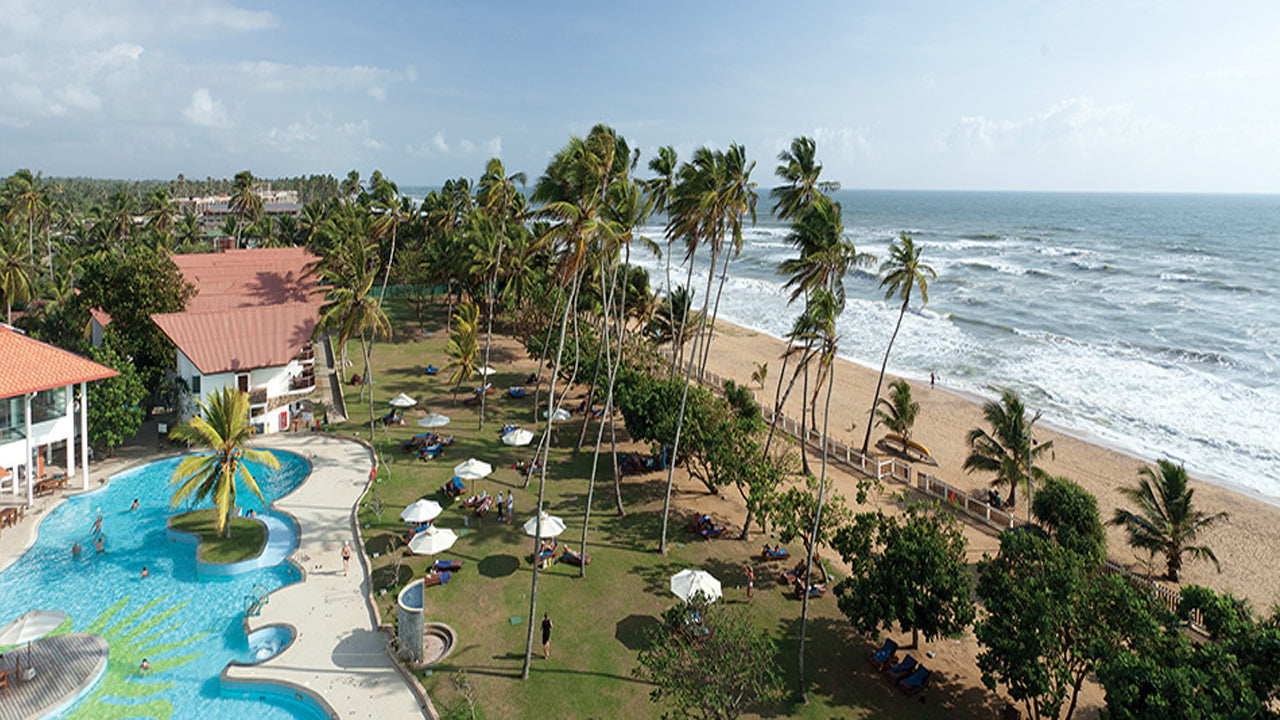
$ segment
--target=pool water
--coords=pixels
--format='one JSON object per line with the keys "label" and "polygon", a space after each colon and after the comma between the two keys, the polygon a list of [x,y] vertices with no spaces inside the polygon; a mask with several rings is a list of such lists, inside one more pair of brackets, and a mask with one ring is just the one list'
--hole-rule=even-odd
{"label": "pool water", "polygon": [[[68,499],[42,520],[35,546],[0,574],[0,624],[30,609],[59,609],[68,613],[74,630],[106,635],[112,652],[106,678],[89,695],[60,716],[65,718],[164,717],[168,708],[174,718],[309,718],[326,717],[314,703],[259,701],[221,694],[219,675],[229,661],[256,662],[257,647],[251,650],[241,621],[250,599],[300,580],[298,571],[288,563],[227,577],[197,575],[194,545],[170,540],[165,519],[176,513],[212,504],[168,506],[174,487],[169,480],[181,458],[172,458],[113,476],[105,488]],[[272,451],[281,465],[277,471],[250,464],[267,504],[290,493],[305,479],[310,469],[305,459],[293,453]],[[93,522],[100,512],[106,552],[97,555],[93,546]],[[273,512],[241,487],[240,504],[260,514]],[[145,677],[134,671],[145,656],[153,667]],[[73,541],[83,548],[78,559],[71,554]],[[135,498],[140,502],[137,511],[129,509]],[[141,577],[145,566],[150,577]]]}

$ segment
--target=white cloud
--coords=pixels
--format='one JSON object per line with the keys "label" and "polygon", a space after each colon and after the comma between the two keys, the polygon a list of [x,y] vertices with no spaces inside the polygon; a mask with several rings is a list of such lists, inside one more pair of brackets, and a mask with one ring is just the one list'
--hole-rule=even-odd
{"label": "white cloud", "polygon": [[459,147],[460,151],[466,154],[470,154],[474,152],[475,148],[475,144],[471,141],[466,139],[464,139],[459,142]]}
{"label": "white cloud", "polygon": [[431,146],[437,151],[443,153],[449,153],[449,148],[445,140],[443,132],[439,131],[432,137]]}
{"label": "white cloud", "polygon": [[993,120],[982,115],[962,117],[940,142],[938,150],[970,153],[1000,151],[1043,152],[1066,149],[1086,154],[1099,152],[1118,143],[1147,139],[1156,127],[1155,120],[1136,116],[1134,103],[1119,103],[1101,106],[1088,97],[1075,97],[1057,103],[1043,111],[1025,118]]}
{"label": "white cloud", "polygon": [[378,102],[382,102],[386,100],[387,94],[384,88],[377,86],[371,86],[367,91],[370,98]]}
{"label": "white cloud", "polygon": [[482,146],[486,154],[491,157],[500,157],[502,152],[502,141],[500,136],[496,136],[484,142]]}
{"label": "white cloud", "polygon": [[194,91],[190,103],[183,112],[183,116],[193,125],[204,127],[226,127],[229,123],[227,114],[221,102],[214,99],[207,88],[201,87]]}
{"label": "white cloud", "polygon": [[379,151],[385,149],[385,144],[373,138],[365,137],[362,142],[363,146],[366,148]]}
{"label": "white cloud", "polygon": [[101,106],[101,101],[93,91],[86,87],[79,85],[68,85],[56,94],[58,101],[63,105],[72,109],[90,111],[97,111]]}

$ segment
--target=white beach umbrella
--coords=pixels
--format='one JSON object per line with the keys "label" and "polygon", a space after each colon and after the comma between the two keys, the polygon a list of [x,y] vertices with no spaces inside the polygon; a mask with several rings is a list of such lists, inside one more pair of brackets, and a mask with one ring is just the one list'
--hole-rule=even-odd
{"label": "white beach umbrella", "polygon": [[488,376],[497,373],[498,371],[490,366],[486,365],[477,371],[481,376]]}
{"label": "white beach umbrella", "polygon": [[465,480],[474,479],[479,479],[487,476],[492,472],[492,468],[489,464],[474,458],[472,458],[454,467],[454,474]]}
{"label": "white beach umbrella", "polygon": [[457,534],[452,530],[444,528],[431,527],[416,533],[409,543],[409,548],[414,554],[431,555],[442,552],[452,547],[458,538]]}
{"label": "white beach umbrella", "polygon": [[68,618],[64,612],[53,610],[32,610],[23,614],[0,629],[0,646],[28,644],[28,667],[31,668],[29,643],[42,637],[60,626]]}
{"label": "white beach umbrella", "polygon": [[534,436],[533,432],[522,428],[518,428],[509,432],[502,436],[502,442],[509,446],[525,446],[530,444]]}
{"label": "white beach umbrella", "polygon": [[435,413],[432,413],[422,418],[418,419],[417,424],[420,426],[429,428],[440,427],[449,424],[452,420],[447,416]]}
{"label": "white beach umbrella", "polygon": [[[571,414],[566,410],[562,408],[558,408],[552,415],[552,419],[556,421],[563,421],[571,418]],[[548,417],[546,411],[543,412],[544,418]]]}
{"label": "white beach umbrella", "polygon": [[710,574],[701,570],[686,569],[672,576],[670,583],[671,592],[684,601],[689,602],[696,596],[700,596],[708,601],[713,601],[718,599],[723,595],[720,581]]}
{"label": "white beach umbrella", "polygon": [[417,401],[404,393],[401,393],[389,401],[389,404],[394,407],[403,408],[411,407],[417,404]]}
{"label": "white beach umbrella", "polygon": [[426,499],[420,499],[405,508],[400,515],[402,520],[409,523],[415,523],[428,522],[434,519],[441,514],[442,508],[438,502]]}
{"label": "white beach umbrella", "polygon": [[530,518],[523,526],[525,533],[531,537],[550,538],[554,537],[562,533],[566,528],[564,521],[557,517],[549,515],[545,511],[540,514],[541,520],[541,536],[538,535],[538,517]]}

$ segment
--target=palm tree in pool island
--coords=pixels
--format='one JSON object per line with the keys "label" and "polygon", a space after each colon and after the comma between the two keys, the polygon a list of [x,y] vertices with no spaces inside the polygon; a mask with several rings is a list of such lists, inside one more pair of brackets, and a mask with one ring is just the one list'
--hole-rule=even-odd
{"label": "palm tree in pool island", "polygon": [[880,269],[882,274],[881,287],[886,288],[886,300],[896,296],[902,299],[899,316],[885,353],[875,391],[864,441],[861,452],[865,455],[868,449],[871,432],[875,422],[880,393],[889,356],[894,341],[900,329],[903,318],[911,300],[912,290],[918,286],[922,305],[928,302],[928,282],[936,278],[936,272],[928,265],[921,262],[920,257],[923,248],[914,245],[914,241],[909,233],[900,233],[898,239],[890,245],[889,256],[882,264]]}
{"label": "palm tree in pool island", "polygon": [[1183,555],[1211,561],[1220,570],[1220,565],[1214,553],[1207,546],[1194,544],[1199,533],[1220,521],[1228,519],[1228,513],[1221,512],[1210,515],[1196,508],[1193,503],[1193,490],[1188,487],[1188,478],[1184,467],[1163,459],[1158,461],[1156,469],[1144,467],[1139,470],[1141,481],[1137,487],[1123,488],[1122,492],[1136,504],[1136,512],[1118,508],[1111,523],[1124,527],[1128,534],[1130,544],[1136,548],[1165,555],[1167,566],[1167,578],[1178,583]]}
{"label": "palm tree in pool island", "polygon": [[280,467],[277,458],[267,451],[250,449],[245,446],[255,431],[249,421],[249,396],[231,387],[225,387],[212,395],[207,402],[200,402],[201,413],[174,430],[174,436],[202,448],[203,452],[186,457],[175,470],[171,483],[179,486],[170,501],[174,507],[189,497],[201,500],[212,498],[217,511],[217,531],[230,538],[230,519],[235,509],[239,483],[251,490],[265,504],[257,482],[245,464],[248,460],[273,469]]}

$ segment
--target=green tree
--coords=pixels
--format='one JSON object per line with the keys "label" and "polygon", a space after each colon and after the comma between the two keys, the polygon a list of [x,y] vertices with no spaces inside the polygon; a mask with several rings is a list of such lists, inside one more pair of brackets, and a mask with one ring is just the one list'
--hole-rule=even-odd
{"label": "green tree", "polygon": [[[483,361],[483,367],[489,367],[495,299],[505,246],[508,221],[520,222],[523,208],[523,197],[515,185],[524,186],[527,178],[523,172],[507,176],[500,158],[493,158],[488,163],[485,173],[480,180],[477,191],[477,202],[491,220],[497,220],[497,254],[492,267],[492,277],[487,287],[488,301],[488,318]],[[483,429],[486,400],[482,395],[480,410],[480,428]]]}
{"label": "green tree", "polygon": [[[44,180],[42,172],[33,175],[29,169],[20,169],[7,179],[0,197],[3,201],[5,208],[5,220],[24,224],[27,230],[28,254],[34,264],[36,258],[34,247],[37,231],[49,240],[49,231],[54,215],[54,196],[60,190]],[[52,272],[52,244],[49,248],[50,271]]]}
{"label": "green tree", "polygon": [[1201,532],[1228,518],[1225,512],[1208,514],[1195,507],[1193,500],[1194,490],[1188,487],[1188,478],[1184,467],[1163,459],[1158,461],[1156,469],[1144,467],[1139,470],[1141,481],[1137,487],[1122,488],[1123,494],[1136,505],[1136,512],[1120,508],[1116,510],[1112,524],[1125,527],[1131,546],[1145,551],[1164,553],[1168,579],[1177,583],[1185,554],[1195,559],[1209,560],[1220,570],[1220,564],[1209,546],[1194,543]]}
{"label": "green tree", "polygon": [[1035,459],[1054,446],[1052,441],[1036,444],[1031,434],[1040,416],[1039,411],[1028,420],[1023,402],[1012,390],[1005,390],[999,402],[986,402],[983,407],[983,415],[992,430],[976,428],[968,433],[967,440],[971,450],[962,467],[967,471],[979,470],[996,473],[992,485],[1008,484],[1010,490],[1006,505],[1011,508],[1015,506],[1017,486],[1022,483],[1030,494],[1030,478],[1044,479],[1046,472],[1034,465]]}
{"label": "green tree", "polygon": [[[695,642],[686,638],[669,624],[662,625],[649,632],[649,646],[638,655],[639,666],[632,672],[639,678],[654,685],[650,698],[655,702],[664,702],[669,711],[663,717],[726,720],[740,717],[747,709],[782,699],[782,683],[775,658],[776,647],[766,634],[754,625],[743,606],[711,604],[700,608],[703,626],[710,631],[705,638]],[[681,616],[688,611],[682,606],[676,609]]]}
{"label": "green tree", "polygon": [[200,402],[200,414],[174,429],[173,436],[202,448],[205,452],[186,457],[175,470],[170,483],[178,485],[170,504],[175,507],[189,496],[199,501],[212,498],[217,510],[217,530],[230,538],[230,520],[236,508],[238,484],[248,488],[265,504],[257,482],[244,461],[252,461],[273,469],[280,467],[277,458],[267,451],[247,448],[247,443],[255,431],[249,421],[249,401],[247,395],[227,386],[210,395],[207,402]]}
{"label": "green tree", "polygon": [[977,660],[984,684],[994,692],[998,683],[1005,685],[1011,698],[1025,704],[1030,719],[1072,717],[1082,683],[1120,649],[1149,632],[1150,600],[1118,576],[1101,574],[1090,561],[1039,533],[1006,531],[1000,535],[1000,553],[994,558],[987,556],[978,563],[977,595],[986,611],[974,630],[981,647]]}
{"label": "green tree", "polygon": [[458,391],[462,383],[472,378],[476,375],[479,352],[478,347],[478,327],[479,323],[477,306],[470,302],[464,302],[457,307],[453,320],[453,326],[446,349],[447,354],[454,359],[447,366],[453,369],[450,380],[454,385],[453,394],[455,404]]}
{"label": "green tree", "polygon": [[836,532],[834,546],[851,569],[849,575],[834,587],[840,609],[860,632],[871,635],[880,629],[891,630],[895,623],[904,631],[912,631],[912,647],[918,647],[921,631],[929,642],[938,637],[958,635],[973,622],[975,612],[971,596],[971,581],[966,559],[967,543],[953,516],[912,505],[901,519],[875,512],[859,514],[854,521]]}
{"label": "green tree", "polygon": [[890,384],[890,396],[879,400],[879,406],[876,411],[877,424],[885,426],[890,432],[897,435],[902,440],[904,456],[910,449],[911,431],[920,410],[920,404],[912,400],[910,384],[905,380],[900,379]]}
{"label": "green tree", "polygon": [[1096,499],[1091,493],[1067,478],[1049,476],[1035,494],[1032,506],[1033,513],[1037,521],[1058,544],[1084,557],[1094,565],[1098,565],[1106,558],[1106,538]]}
{"label": "green tree", "polygon": [[777,157],[778,163],[774,173],[785,183],[770,190],[770,195],[774,200],[773,213],[779,220],[786,220],[799,215],[809,206],[827,193],[840,190],[839,182],[824,182],[819,179],[823,167],[816,157],[816,142],[811,138],[803,136],[794,139],[788,149],[780,152]]}
{"label": "green tree", "polygon": [[249,170],[244,170],[236,174],[228,209],[237,218],[235,239],[236,247],[240,246],[241,235],[247,220],[251,223],[256,222],[263,210],[263,200],[256,190],[257,181]]}
{"label": "green tree", "polygon": [[6,323],[12,324],[12,307],[15,302],[26,303],[32,299],[34,285],[33,280],[35,268],[27,249],[21,247],[21,238],[9,222],[0,222],[0,295],[4,296],[6,311]]}
{"label": "green tree", "polygon": [[116,370],[119,375],[88,384],[88,414],[89,440],[95,447],[104,448],[109,456],[114,448],[135,435],[145,418],[144,399],[147,394],[145,386],[131,363],[114,349],[115,335],[110,330],[102,346],[88,349],[90,359]]}
{"label": "green tree", "polygon": [[882,274],[881,287],[886,288],[886,301],[896,296],[902,300],[898,319],[886,349],[877,383],[862,452],[866,454],[888,359],[906,311],[909,306],[913,289],[918,288],[922,306],[928,302],[928,282],[936,277],[936,272],[928,265],[921,262],[920,258],[923,248],[915,246],[913,237],[907,233],[901,233],[896,241],[890,245],[890,255],[882,264],[880,270]]}

